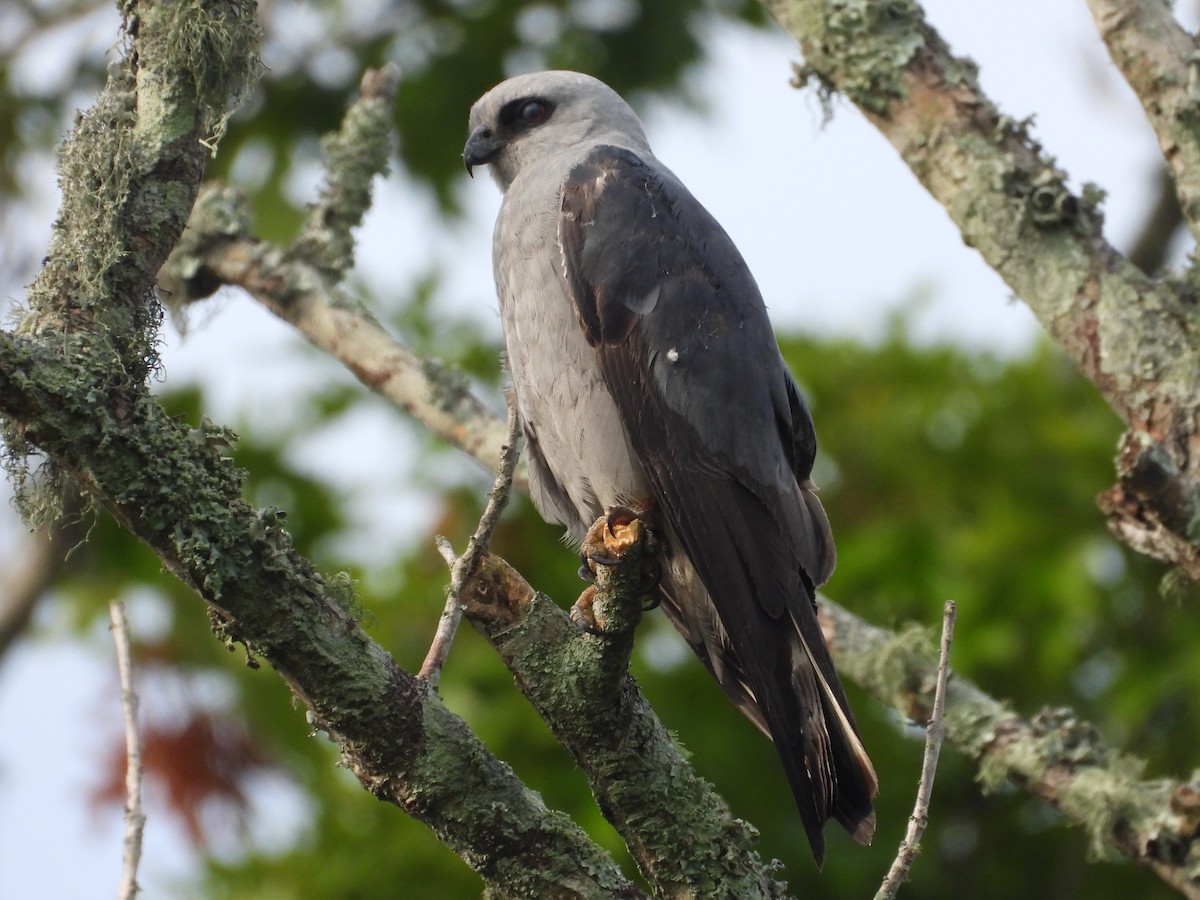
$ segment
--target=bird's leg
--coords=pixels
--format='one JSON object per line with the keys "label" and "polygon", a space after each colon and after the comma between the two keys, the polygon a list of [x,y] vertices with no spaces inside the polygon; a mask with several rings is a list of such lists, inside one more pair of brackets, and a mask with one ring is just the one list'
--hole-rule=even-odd
{"label": "bird's leg", "polygon": [[[640,541],[642,553],[641,576],[635,591],[638,597],[651,597],[641,610],[646,611],[656,608],[660,602],[656,589],[661,578],[661,566],[657,557],[658,540],[648,524],[646,515],[628,507],[616,506],[607,509],[606,514],[595,522],[586,534],[581,546],[580,555],[581,560],[580,577],[593,582],[597,576],[596,566],[614,566],[620,563],[627,551]],[[593,605],[595,586],[585,590],[571,611],[572,621],[583,630],[595,634],[603,633],[594,616]]]}

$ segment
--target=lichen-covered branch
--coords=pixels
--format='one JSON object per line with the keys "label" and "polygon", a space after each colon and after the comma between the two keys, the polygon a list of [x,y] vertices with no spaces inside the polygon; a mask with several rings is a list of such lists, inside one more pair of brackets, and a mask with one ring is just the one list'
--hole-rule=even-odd
{"label": "lichen-covered branch", "polygon": [[804,78],[846,95],[887,138],[934,198],[945,207],[964,237],[1023,300],[1123,418],[1129,429],[1118,462],[1119,484],[1100,501],[1114,531],[1136,549],[1177,566],[1200,581],[1200,535],[1191,523],[1200,522],[1200,425],[1194,412],[1200,404],[1200,331],[1187,290],[1152,280],[1116,251],[1103,236],[1098,189],[1088,186],[1079,197],[1068,190],[1065,174],[1032,138],[1028,124],[1006,117],[980,89],[972,62],[953,55],[914,0],[856,4],[843,0],[763,0],[770,11],[798,40],[805,56]]}
{"label": "lichen-covered branch", "polygon": [[[1097,854],[1108,846],[1146,867],[1187,897],[1200,899],[1200,783],[1142,779],[1143,764],[1106,746],[1093,727],[1067,710],[1045,710],[1028,721],[965,679],[953,674],[948,684],[944,721],[947,738],[979,764],[979,778],[985,789],[993,789],[1007,781],[1046,800],[1069,820],[1085,829]],[[821,616],[840,673],[914,721],[928,719],[936,682],[938,654],[923,631],[890,632],[871,625],[824,598],[820,600]]]}
{"label": "lichen-covered branch", "polygon": [[[300,331],[309,341],[343,363],[364,385],[393,402],[436,435],[488,466],[499,457],[504,441],[504,422],[474,395],[464,377],[435,359],[420,357],[392,336],[368,311],[347,296],[321,269],[276,246],[253,237],[246,204],[235,188],[209,183],[198,197],[186,234],[164,268],[162,283],[174,304],[183,305],[207,297],[223,284],[241,287],[274,314]],[[523,483],[523,474],[518,470],[517,483]]]}
{"label": "lichen-covered branch", "polygon": [[196,431],[169,417],[145,387],[158,311],[148,291],[188,215],[208,155],[229,109],[258,65],[253,4],[186,1],[177,3],[130,2],[123,6],[132,43],[97,104],[62,151],[63,203],[46,263],[30,294],[31,311],[16,334],[0,330],[0,405],[11,459],[34,449],[155,551],[165,567],[207,601],[219,637],[245,645],[251,664],[268,661],[309,709],[310,721],[337,741],[345,762],[369,791],[422,820],[502,895],[638,898],[642,894],[577,826],[545,805],[413,676],[403,670],[359,628],[344,580],[325,581],[293,548],[279,511],[254,509],[241,497],[242,475],[221,452],[230,435],[207,424]]}
{"label": "lichen-covered branch", "polygon": [[1200,63],[1195,40],[1179,23],[1170,4],[1161,0],[1087,0],[1088,7],[1113,60],[1138,97],[1157,137],[1164,158],[1172,173],[1183,216],[1194,236],[1200,237]]}
{"label": "lichen-covered branch", "polygon": [[657,897],[785,897],[785,885],[775,880],[775,865],[763,861],[753,849],[757,834],[749,824],[734,818],[712,786],[697,776],[628,673],[628,662],[640,609],[636,588],[640,577],[640,541],[620,542],[604,544],[622,563],[616,567],[597,566],[597,589],[589,599],[602,633],[589,634],[572,624],[562,610],[544,596],[535,593],[522,576],[497,557],[485,557],[463,594],[467,616],[492,642],[522,690],[587,777],[603,813],[622,836]]}
{"label": "lichen-covered branch", "polygon": [[153,398],[144,393],[119,421],[103,404],[94,404],[92,378],[106,358],[80,343],[67,362],[29,340],[0,331],[0,414],[25,424],[31,440],[104,505],[119,522],[154,549],[164,566],[208,601],[219,636],[244,644],[251,659],[269,661],[309,710],[310,721],[337,742],[346,765],[375,796],[399,806],[424,823],[492,885],[508,893],[525,896],[640,897],[604,852],[567,818],[546,808],[422,683],[404,670],[360,628],[351,611],[351,591],[337,579],[328,583],[292,547],[278,511],[252,509],[241,497],[241,474],[219,452],[222,434],[213,430],[191,430],[169,417]]}
{"label": "lichen-covered branch", "polygon": [[316,203],[311,205],[305,227],[293,246],[293,256],[315,265],[329,275],[338,277],[353,265],[354,242],[351,230],[359,225],[370,206],[373,180],[376,175],[385,173],[392,142],[392,106],[401,71],[395,64],[390,63],[377,70],[368,71],[362,80],[359,99],[346,114],[339,132],[326,137],[322,144],[326,162],[326,178]]}

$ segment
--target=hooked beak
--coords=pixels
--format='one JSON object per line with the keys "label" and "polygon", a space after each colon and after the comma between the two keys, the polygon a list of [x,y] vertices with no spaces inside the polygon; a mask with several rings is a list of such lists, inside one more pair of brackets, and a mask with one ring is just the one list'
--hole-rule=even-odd
{"label": "hooked beak", "polygon": [[478,126],[470,135],[463,151],[463,158],[468,174],[473,177],[473,167],[477,165],[484,165],[493,162],[503,149],[506,144],[494,135],[491,130],[483,126]]}

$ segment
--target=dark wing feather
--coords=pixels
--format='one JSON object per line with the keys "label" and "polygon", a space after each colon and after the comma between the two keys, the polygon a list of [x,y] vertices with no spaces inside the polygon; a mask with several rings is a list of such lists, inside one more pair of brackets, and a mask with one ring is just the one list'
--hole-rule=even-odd
{"label": "dark wing feather", "polygon": [[[817,623],[812,590],[831,572],[835,553],[827,522],[808,481],[816,447],[811,418],[780,356],[759,291],[738,251],[719,225],[670,173],[623,149],[600,145],[571,172],[563,188],[559,233],[564,282],[661,510],[712,600],[728,640],[694,647],[714,672],[724,672],[730,696],[754,702],[750,717],[766,726],[779,752],[816,857],[823,858],[822,823],[834,816],[861,840],[873,830],[872,798],[877,786]],[[685,621],[696,598],[678,595],[673,602]]]}

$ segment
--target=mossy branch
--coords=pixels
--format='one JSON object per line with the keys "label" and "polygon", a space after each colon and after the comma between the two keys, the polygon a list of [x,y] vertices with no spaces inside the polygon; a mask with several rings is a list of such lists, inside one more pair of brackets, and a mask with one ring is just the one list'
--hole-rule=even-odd
{"label": "mossy branch", "polygon": [[[1142,779],[1143,763],[1105,746],[1094,727],[1069,710],[1047,709],[1027,721],[965,679],[953,674],[948,684],[944,719],[946,738],[978,763],[978,778],[986,791],[1008,782],[1051,803],[1065,818],[1086,829],[1096,856],[1108,847],[1147,867],[1187,897],[1200,899],[1200,776],[1187,783]],[[933,702],[938,655],[930,635],[919,628],[896,633],[874,627],[826,598],[819,598],[823,624],[840,673],[912,721],[926,722]]]}
{"label": "mossy branch", "polygon": [[[1005,116],[981,90],[972,61],[953,55],[915,0],[869,3],[840,0],[764,0],[764,5],[799,42],[805,58],[801,79],[847,96],[890,142],[934,198],[945,207],[968,245],[975,247],[1093,382],[1129,427],[1117,464],[1119,483],[1100,499],[1113,531],[1134,548],[1171,564],[1200,582],[1200,473],[1200,322],[1195,318],[1192,288],[1150,278],[1109,245],[1102,232],[1101,190],[1088,184],[1078,196],[1068,188],[1066,174],[1032,137],[1029,124]],[[1169,16],[1165,3],[1124,5],[1154,6]]]}
{"label": "mossy branch", "polygon": [[210,428],[191,429],[170,418],[146,388],[158,313],[149,288],[187,219],[206,161],[227,114],[258,66],[253,4],[183,2],[124,6],[131,43],[104,92],[63,149],[63,203],[46,264],[30,292],[30,311],[17,334],[0,330],[0,407],[11,455],[35,448],[157,553],[164,566],[208,602],[218,634],[272,665],[309,709],[310,721],[336,740],[347,766],[375,796],[400,806],[427,825],[500,893],[525,896],[638,897],[642,894],[573,822],[546,807],[438,699],[365,634],[332,587],[294,549],[278,509],[254,509],[241,498],[243,476],[220,452]]}
{"label": "mossy branch", "polygon": [[657,897],[773,898],[786,896],[786,885],[776,879],[778,863],[764,862],[754,849],[758,834],[750,824],[735,818],[711,785],[696,774],[627,671],[634,630],[640,618],[641,538],[629,539],[604,540],[605,554],[621,561],[617,566],[597,566],[597,586],[585,593],[598,624],[596,635],[579,629],[555,603],[532,589],[520,574],[496,556],[485,557],[463,591],[466,617],[490,640],[523,692],[588,779],[601,811],[619,832]]}
{"label": "mossy branch", "polygon": [[80,344],[69,363],[28,338],[0,332],[0,414],[25,424],[31,440],[104,505],[124,527],[149,544],[169,571],[194,589],[211,607],[220,636],[244,644],[251,658],[268,661],[309,709],[310,722],[337,742],[346,765],[375,796],[399,806],[424,823],[496,888],[521,896],[640,897],[601,849],[564,816],[549,809],[412,675],[399,668],[385,650],[370,639],[313,566],[293,550],[281,510],[252,508],[241,498],[242,476],[202,430],[193,430],[170,418],[151,396],[145,393],[119,422],[105,405],[95,403],[89,376],[109,358]]}

